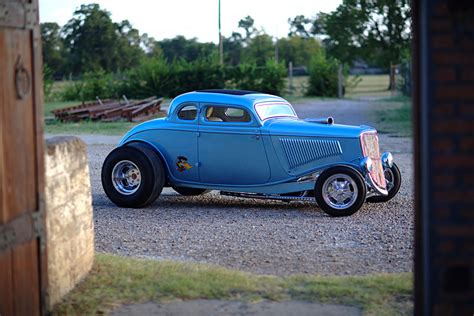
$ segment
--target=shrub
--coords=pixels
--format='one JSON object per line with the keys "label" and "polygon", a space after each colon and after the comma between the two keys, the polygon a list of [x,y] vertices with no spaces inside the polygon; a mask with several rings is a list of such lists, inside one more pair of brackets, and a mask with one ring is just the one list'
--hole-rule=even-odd
{"label": "shrub", "polygon": [[264,67],[258,67],[254,64],[242,64],[238,67],[222,68],[217,61],[211,58],[199,59],[190,63],[184,60],[176,60],[171,63],[162,58],[146,59],[137,67],[122,74],[108,74],[102,71],[91,73],[86,73],[81,81],[75,81],[66,87],[62,94],[64,100],[93,100],[97,97],[102,99],[113,98],[119,98],[124,95],[131,99],[138,99],[153,96],[174,97],[185,92],[204,89],[234,88],[259,91],[274,94],[280,94],[284,86],[284,78],[286,71],[284,65],[269,60]]}
{"label": "shrub", "polygon": [[208,88],[224,88],[224,81],[222,68],[214,61],[206,59],[202,59],[191,62],[183,61],[185,60],[174,61],[169,65],[164,59],[160,58],[145,61],[138,67],[128,72],[124,81],[119,91],[131,98],[139,98],[146,97],[151,95],[173,97],[184,92]]}
{"label": "shrub", "polygon": [[71,81],[66,85],[65,85],[64,89],[61,94],[61,97],[63,101],[70,101],[85,100],[83,97],[83,93],[84,83],[81,79],[77,81]]}
{"label": "shrub", "polygon": [[309,70],[309,76],[310,74],[308,89],[306,95],[313,96],[336,97],[338,93],[338,66],[339,64],[337,60],[332,58],[327,58],[323,50],[314,55],[311,59]]}
{"label": "shrub", "polygon": [[258,91],[273,94],[280,94],[284,86],[284,79],[286,72],[284,65],[273,60],[268,60],[264,67],[257,67],[255,63],[249,63],[241,64],[237,67],[229,68],[226,69],[226,77],[228,81],[227,87],[233,88]]}
{"label": "shrub", "polygon": [[211,89],[224,88],[225,84],[223,68],[215,61],[206,59],[199,59],[193,62],[183,62],[185,61],[176,62],[171,65],[172,71],[176,81],[175,85],[171,91],[172,97],[188,91],[207,89]]}
{"label": "shrub", "polygon": [[75,81],[66,86],[62,94],[62,98],[64,101],[77,100],[83,101],[94,100],[98,97],[102,99],[117,98],[119,97],[118,91],[119,85],[112,74],[107,74],[103,70],[96,72],[89,72],[84,75],[82,80]]}
{"label": "shrub", "polygon": [[174,83],[172,82],[173,78],[170,73],[170,68],[164,59],[158,58],[160,59],[149,59],[145,60],[137,67],[127,72],[121,82],[119,90],[121,95],[125,95],[129,98],[142,98],[156,95],[157,96],[168,96],[168,92]]}
{"label": "shrub", "polygon": [[92,100],[98,98],[105,99],[116,98],[118,97],[117,84],[116,80],[112,74],[104,73],[106,72],[102,70],[97,72],[90,72],[85,74],[83,81],[84,81],[83,96],[84,100]]}
{"label": "shrub", "polygon": [[43,66],[43,88],[44,96],[45,100],[50,100],[51,95],[54,82],[53,77],[53,73],[50,67],[45,63]]}

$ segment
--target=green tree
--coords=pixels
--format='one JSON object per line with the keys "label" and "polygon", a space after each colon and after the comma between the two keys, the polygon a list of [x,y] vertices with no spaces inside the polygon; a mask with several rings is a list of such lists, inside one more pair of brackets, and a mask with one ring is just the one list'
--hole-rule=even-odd
{"label": "green tree", "polygon": [[91,4],[87,5],[83,5],[73,13],[73,18],[64,26],[63,31],[69,50],[69,70],[75,74],[80,74],[90,71],[94,72],[102,69],[108,71],[114,71],[118,69],[120,64],[120,36],[117,30],[117,26],[112,22],[109,12],[102,10],[98,4]]}
{"label": "green tree", "polygon": [[238,23],[238,27],[244,29],[245,33],[245,37],[243,38],[243,42],[245,43],[249,43],[252,37],[259,33],[254,25],[254,20],[251,16],[247,16],[239,21]]}
{"label": "green tree", "polygon": [[338,67],[339,63],[336,59],[328,57],[324,51],[325,50],[320,50],[318,53],[312,56],[309,69],[310,78],[309,79],[309,85],[306,93],[311,96],[315,96],[336,97],[338,92]]}
{"label": "green tree", "polygon": [[292,19],[290,18],[289,17],[288,22],[290,26],[290,30],[288,34],[289,37],[296,36],[304,38],[308,38],[312,35],[311,34],[309,30],[311,27],[311,19],[307,18],[303,15],[298,15]]}
{"label": "green tree", "polygon": [[240,64],[243,51],[243,39],[241,34],[237,32],[233,32],[230,38],[224,38],[223,43],[224,57],[225,65],[236,66]]}
{"label": "green tree", "polygon": [[149,37],[147,33],[145,33],[141,35],[141,45],[144,49],[147,56],[153,58],[161,58],[163,55],[163,51],[158,41],[156,41],[153,37]]}
{"label": "green tree", "polygon": [[236,66],[240,64],[244,50],[246,50],[246,46],[251,42],[253,37],[258,34],[258,32],[254,25],[254,20],[251,16],[247,16],[238,22],[238,27],[244,30],[244,36],[239,32],[233,32],[229,38],[224,38],[223,44],[224,56],[224,60],[226,65]]}
{"label": "green tree", "polygon": [[43,60],[45,65],[47,65],[46,69],[48,69],[48,74],[51,78],[54,77],[59,77],[64,75],[66,60],[66,53],[63,41],[60,34],[61,28],[57,23],[41,23],[40,28],[41,28]]}
{"label": "green tree", "polygon": [[145,52],[141,46],[143,37],[142,37],[137,29],[133,28],[131,24],[128,20],[125,20],[117,24],[117,28],[120,34],[120,44],[119,50],[121,54],[119,62],[119,69],[127,69],[132,68],[137,66],[141,60],[145,56]]}
{"label": "green tree", "polygon": [[177,59],[183,59],[187,61],[192,61],[203,58],[206,58],[215,54],[216,54],[217,50],[216,45],[212,43],[199,43],[196,38],[186,39],[183,35],[179,35],[172,39],[166,39],[158,42],[163,52],[163,54],[167,61],[170,62]]}
{"label": "green tree", "polygon": [[258,66],[264,66],[268,60],[274,58],[275,51],[274,44],[272,40],[272,37],[266,34],[259,34],[251,39],[248,45],[243,52],[243,58],[242,58],[244,62],[254,62]]}
{"label": "green tree", "polygon": [[345,63],[349,63],[358,58],[362,58],[380,67],[388,68],[391,63],[399,63],[405,50],[409,50],[411,39],[411,12],[409,0],[346,0],[333,12],[328,14],[322,13],[318,14],[313,24],[312,33],[327,36],[324,41],[328,54],[337,58]]}
{"label": "green tree", "polygon": [[297,36],[293,36],[291,37],[283,38],[279,39],[277,43],[278,49],[279,58],[284,61],[286,66],[291,60],[295,66],[304,66],[308,67],[312,56],[318,53],[321,48],[319,42],[314,38],[304,38]]}

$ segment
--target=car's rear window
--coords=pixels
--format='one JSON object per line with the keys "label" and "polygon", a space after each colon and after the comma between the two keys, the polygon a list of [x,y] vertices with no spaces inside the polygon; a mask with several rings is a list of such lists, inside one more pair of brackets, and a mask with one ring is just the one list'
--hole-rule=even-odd
{"label": "car's rear window", "polygon": [[189,120],[191,121],[196,119],[197,113],[197,106],[193,104],[189,104],[181,108],[178,113],[178,118],[181,120]]}
{"label": "car's rear window", "polygon": [[270,103],[262,103],[255,105],[255,109],[261,120],[264,120],[273,117],[297,117],[297,116],[291,105],[289,103],[281,102],[274,102]]}

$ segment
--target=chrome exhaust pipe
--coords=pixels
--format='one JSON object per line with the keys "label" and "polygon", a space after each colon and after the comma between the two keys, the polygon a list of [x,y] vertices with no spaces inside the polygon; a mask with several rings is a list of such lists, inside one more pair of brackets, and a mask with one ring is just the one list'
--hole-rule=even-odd
{"label": "chrome exhaust pipe", "polygon": [[334,118],[330,116],[326,118],[311,118],[305,119],[305,121],[313,123],[317,123],[330,125],[334,124]]}

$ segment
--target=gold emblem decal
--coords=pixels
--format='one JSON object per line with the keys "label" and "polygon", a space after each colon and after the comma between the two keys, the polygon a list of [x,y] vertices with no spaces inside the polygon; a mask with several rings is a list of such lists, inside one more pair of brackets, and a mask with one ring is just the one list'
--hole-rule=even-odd
{"label": "gold emblem decal", "polygon": [[192,166],[188,163],[188,159],[186,157],[182,156],[178,156],[177,159],[176,165],[179,172],[182,172],[192,168]]}

